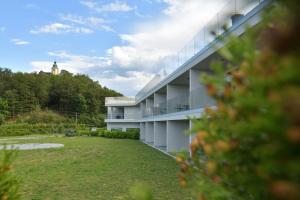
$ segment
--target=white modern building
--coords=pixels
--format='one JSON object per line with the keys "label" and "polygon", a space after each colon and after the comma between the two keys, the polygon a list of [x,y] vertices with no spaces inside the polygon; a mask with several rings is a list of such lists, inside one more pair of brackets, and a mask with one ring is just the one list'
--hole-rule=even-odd
{"label": "white modern building", "polygon": [[[140,140],[154,147],[166,152],[177,152],[183,150],[187,150],[192,138],[188,133],[191,129],[193,125],[190,118],[197,117],[198,119],[206,106],[211,107],[215,105],[215,101],[208,96],[204,87],[200,82],[199,76],[203,73],[211,73],[210,66],[211,62],[215,60],[221,60],[226,66],[226,61],[221,59],[217,54],[217,50],[222,47],[224,42],[217,39],[215,35],[223,36],[224,38],[228,35],[242,36],[247,27],[252,27],[260,22],[262,11],[270,4],[271,0],[231,0],[216,16],[214,19],[205,26],[200,31],[183,49],[174,60],[168,64],[178,68],[168,75],[156,75],[134,98],[124,97],[112,97],[106,98],[105,104],[108,110],[108,116],[106,120],[108,130],[115,129],[121,129],[124,131],[129,128],[140,128]],[[223,29],[226,25],[227,29]]]}

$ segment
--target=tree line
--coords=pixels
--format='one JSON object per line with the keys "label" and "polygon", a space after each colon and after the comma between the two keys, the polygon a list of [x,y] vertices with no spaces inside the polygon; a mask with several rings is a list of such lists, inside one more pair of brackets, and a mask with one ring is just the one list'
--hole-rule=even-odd
{"label": "tree line", "polygon": [[105,97],[112,96],[123,96],[119,93],[106,87],[102,87],[97,81],[94,81],[86,75],[78,74],[75,75],[67,71],[63,70],[60,75],[53,75],[49,73],[42,72],[26,73],[18,72],[14,73],[9,69],[0,67],[0,114],[8,116],[15,116],[15,115],[32,111],[39,109],[48,109],[60,112],[74,112],[87,114],[92,116],[106,113],[105,105]]}

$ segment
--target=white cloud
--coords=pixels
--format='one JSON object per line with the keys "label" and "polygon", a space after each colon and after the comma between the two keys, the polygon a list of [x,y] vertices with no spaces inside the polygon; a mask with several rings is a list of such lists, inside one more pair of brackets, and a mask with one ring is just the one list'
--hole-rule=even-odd
{"label": "white cloud", "polygon": [[117,1],[110,3],[106,4],[102,4],[94,1],[92,0],[83,0],[85,1],[80,1],[81,4],[89,8],[90,9],[94,10],[98,12],[126,12],[131,11],[136,9],[136,7],[132,7],[125,2]]}
{"label": "white cloud", "polygon": [[193,38],[200,29],[218,10],[223,4],[224,0],[207,1],[203,0],[161,0],[168,5],[162,12],[164,13],[164,17],[150,22],[139,25],[136,29],[136,31],[131,34],[121,34],[120,37],[125,44],[120,46],[115,46],[108,50],[109,55],[113,63],[117,64],[123,68],[135,68],[139,66],[141,71],[157,72],[157,69],[161,69],[165,58],[174,57],[177,52],[189,41]]}
{"label": "white cloud", "polygon": [[79,33],[88,34],[93,33],[93,30],[87,28],[81,27],[77,27],[66,24],[58,23],[51,23],[53,24],[46,25],[30,31],[30,33],[34,34],[47,33],[59,34],[68,33]]}
{"label": "white cloud", "polygon": [[122,75],[116,75],[110,78],[104,77],[103,78],[95,77],[100,83],[110,88],[120,92],[128,96],[133,96],[140,90],[141,90],[144,85],[153,78],[153,74],[144,72],[136,71],[128,71],[126,74]]}
{"label": "white cloud", "polygon": [[23,39],[14,38],[10,40],[12,41],[11,42],[15,44],[16,45],[26,45],[30,44],[30,42],[22,40]]}
{"label": "white cloud", "polygon": [[66,15],[61,15],[61,18],[62,20],[74,23],[82,25],[87,26],[90,28],[103,29],[101,30],[109,31],[113,31],[113,29],[108,25],[106,24],[108,23],[105,19],[96,17],[87,17],[87,18],[80,16],[68,14]]}
{"label": "white cloud", "polygon": [[[67,70],[73,73],[84,73],[88,72],[91,68],[103,68],[109,65],[111,63],[110,62],[107,58],[103,57],[92,56],[80,55],[71,54],[71,53],[64,51],[59,51],[55,52],[48,52],[47,54],[52,57],[61,60],[60,64],[60,68],[63,69]],[[50,69],[53,63],[46,61],[31,61],[30,64],[32,66],[34,71],[37,71],[44,70],[45,66],[49,66],[48,70]]]}
{"label": "white cloud", "polygon": [[[107,50],[106,56],[98,57],[82,55],[74,55],[65,51],[55,52],[50,52],[49,55],[60,58],[61,62],[59,62],[60,66],[74,73],[85,73],[90,75],[93,79],[98,80],[102,84],[110,88],[117,90],[126,95],[135,95],[137,91],[143,87],[153,76],[156,73],[164,67],[164,62],[165,58],[171,58],[205,25],[223,4],[224,0],[204,1],[206,0],[155,0],[166,3],[166,7],[162,12],[164,17],[145,22],[137,26],[133,33],[129,34],[121,34],[119,38],[123,41],[123,45],[114,46]],[[85,1],[92,8],[96,2],[93,1]],[[39,63],[35,62],[31,62],[32,66],[37,66],[44,63]],[[49,64],[49,70],[53,63]],[[79,18],[77,23],[82,21]]]}
{"label": "white cloud", "polygon": [[[104,57],[81,55],[77,55],[64,51],[59,51],[55,52],[48,52],[47,54],[52,57],[58,60],[58,65],[59,69],[63,69],[69,71],[73,73],[80,73],[87,74],[95,80],[97,80],[103,85],[123,93],[126,95],[133,95],[143,87],[143,85],[151,79],[153,75],[152,73],[143,72],[134,70],[128,70],[130,71],[123,70],[114,65],[108,57]],[[30,61],[30,64],[33,68],[33,71],[50,71],[53,64],[53,62],[42,60]]]}

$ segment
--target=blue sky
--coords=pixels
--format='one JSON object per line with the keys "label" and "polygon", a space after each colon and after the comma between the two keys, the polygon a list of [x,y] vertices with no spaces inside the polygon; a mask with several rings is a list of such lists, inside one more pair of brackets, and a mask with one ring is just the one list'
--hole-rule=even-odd
{"label": "blue sky", "polygon": [[217,7],[224,1],[215,0],[210,3],[204,0],[50,0],[2,0],[0,11],[0,66],[9,68],[15,71],[29,72],[42,70],[49,71],[54,60],[57,60],[60,69],[65,69],[74,73],[85,73],[101,84],[119,91],[126,95],[133,95],[148,82],[155,73],[162,69],[161,60],[165,57],[175,54],[186,42],[190,40],[212,15],[217,11]]}

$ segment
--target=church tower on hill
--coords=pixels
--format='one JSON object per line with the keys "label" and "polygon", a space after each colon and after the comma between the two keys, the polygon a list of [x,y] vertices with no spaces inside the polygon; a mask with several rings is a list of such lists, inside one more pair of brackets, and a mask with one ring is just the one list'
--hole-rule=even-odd
{"label": "church tower on hill", "polygon": [[53,74],[51,75],[59,75],[59,71],[58,67],[56,63],[56,61],[54,61],[54,63],[52,67],[51,73]]}

